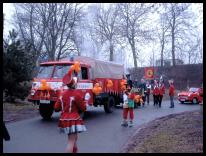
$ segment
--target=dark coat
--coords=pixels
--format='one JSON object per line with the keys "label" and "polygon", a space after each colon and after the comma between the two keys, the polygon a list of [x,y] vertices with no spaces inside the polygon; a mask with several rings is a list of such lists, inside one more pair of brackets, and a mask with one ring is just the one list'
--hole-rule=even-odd
{"label": "dark coat", "polygon": [[10,136],[4,122],[3,123],[3,138],[5,141],[9,141],[10,140]]}

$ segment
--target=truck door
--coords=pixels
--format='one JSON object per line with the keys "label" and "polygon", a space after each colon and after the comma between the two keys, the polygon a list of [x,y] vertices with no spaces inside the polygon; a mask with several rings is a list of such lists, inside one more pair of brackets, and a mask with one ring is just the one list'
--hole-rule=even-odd
{"label": "truck door", "polygon": [[86,67],[82,66],[81,68],[81,72],[80,72],[81,74],[79,76],[79,80],[77,85],[77,89],[79,89],[83,97],[87,94],[85,93],[89,94],[90,98],[88,102],[89,105],[92,105],[93,103],[93,95],[92,91],[93,85],[92,80],[91,80],[89,75],[89,71],[88,67]]}

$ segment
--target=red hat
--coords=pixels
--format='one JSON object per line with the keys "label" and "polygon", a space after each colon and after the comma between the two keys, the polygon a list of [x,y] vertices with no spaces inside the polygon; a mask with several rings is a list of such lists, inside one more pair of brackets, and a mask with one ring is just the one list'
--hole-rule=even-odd
{"label": "red hat", "polygon": [[70,69],[67,74],[65,74],[62,80],[65,85],[69,85],[67,84],[73,83],[72,69]]}

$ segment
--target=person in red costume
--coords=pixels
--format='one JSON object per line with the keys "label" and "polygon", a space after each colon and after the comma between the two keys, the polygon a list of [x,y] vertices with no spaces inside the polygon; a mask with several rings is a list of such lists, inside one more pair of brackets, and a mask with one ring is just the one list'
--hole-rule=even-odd
{"label": "person in red costume", "polygon": [[154,100],[153,98],[154,104],[154,106],[157,106],[159,101],[159,89],[158,82],[156,79],[154,82],[153,92],[152,90],[153,96]]}
{"label": "person in red costume", "polygon": [[78,149],[77,147],[77,143],[78,133],[86,131],[86,128],[82,119],[80,116],[79,112],[82,111],[86,111],[86,103],[83,97],[82,97],[75,91],[76,83],[76,79],[72,77],[72,70],[70,70],[63,78],[63,82],[66,86],[67,84],[68,89],[64,91],[62,95],[56,102],[54,107],[55,111],[60,111],[61,109],[61,114],[58,125],[59,129],[68,135],[68,145],[66,149],[66,152],[73,153],[77,153]]}
{"label": "person in red costume", "polygon": [[164,81],[162,80],[160,80],[159,87],[159,107],[161,107],[162,100],[163,96],[165,93],[165,88]]}
{"label": "person in red costume", "polygon": [[169,89],[170,103],[171,104],[170,108],[174,108],[174,100],[173,102],[174,98],[175,90],[173,83],[173,80],[169,80],[169,86],[170,84]]}

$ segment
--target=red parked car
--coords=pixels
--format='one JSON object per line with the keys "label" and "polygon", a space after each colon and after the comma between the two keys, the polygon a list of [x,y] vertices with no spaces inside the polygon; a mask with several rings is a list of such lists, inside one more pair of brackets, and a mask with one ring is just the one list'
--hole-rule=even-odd
{"label": "red parked car", "polygon": [[193,87],[191,88],[187,91],[185,91],[178,93],[178,100],[182,103],[186,102],[190,102],[195,104],[202,103],[203,99],[203,88],[197,88]]}

